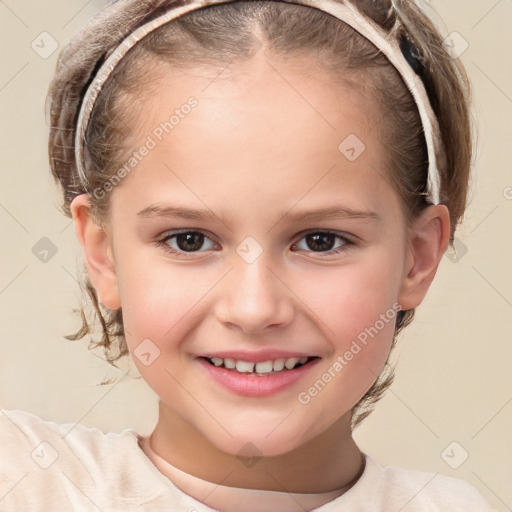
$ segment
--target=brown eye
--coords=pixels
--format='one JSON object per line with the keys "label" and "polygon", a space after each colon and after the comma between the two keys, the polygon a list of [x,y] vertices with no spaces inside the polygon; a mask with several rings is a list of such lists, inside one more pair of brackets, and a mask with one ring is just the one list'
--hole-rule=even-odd
{"label": "brown eye", "polygon": [[195,232],[188,233],[183,233],[175,235],[176,243],[179,249],[188,252],[193,252],[198,250],[203,246],[205,236],[201,233]]}
{"label": "brown eye", "polygon": [[[293,246],[301,250],[330,254],[336,254],[346,249],[347,247],[355,244],[353,241],[346,237],[329,231],[317,231],[308,233],[296,244]],[[336,240],[340,240],[342,242],[337,244]]]}
{"label": "brown eye", "polygon": [[335,242],[336,236],[330,233],[320,233],[318,234],[311,234],[306,236],[306,243],[308,247],[315,251],[324,251],[331,250]]}
{"label": "brown eye", "polygon": [[167,235],[157,242],[157,246],[162,246],[166,251],[172,254],[181,254],[188,253],[205,252],[204,246],[207,241],[211,245],[206,247],[206,250],[213,249],[215,248],[216,244],[203,233],[198,231],[182,231]]}

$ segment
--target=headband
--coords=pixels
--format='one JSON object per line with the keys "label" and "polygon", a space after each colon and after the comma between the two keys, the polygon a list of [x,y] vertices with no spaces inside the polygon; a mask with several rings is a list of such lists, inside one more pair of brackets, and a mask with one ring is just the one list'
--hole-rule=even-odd
{"label": "headband", "polygon": [[[429,163],[427,187],[428,200],[436,205],[440,203],[440,180],[439,163],[444,158],[444,154],[438,121],[432,109],[425,86],[414,68],[418,63],[417,57],[413,54],[413,46],[401,46],[397,36],[401,24],[398,16],[392,29],[388,32],[371,19],[363,15],[352,5],[350,0],[313,0],[276,0],[316,8],[330,14],[346,23],[375,45],[398,71],[413,97],[416,103],[421,119],[427,146]],[[136,43],[159,27],[188,12],[210,5],[233,2],[237,0],[191,0],[189,3],[171,8],[160,16],[142,25],[125,38],[102,65],[86,91],[79,114],[75,138],[75,160],[80,181],[88,192],[89,186],[84,167],[84,139],[93,108],[103,86],[119,62]]]}

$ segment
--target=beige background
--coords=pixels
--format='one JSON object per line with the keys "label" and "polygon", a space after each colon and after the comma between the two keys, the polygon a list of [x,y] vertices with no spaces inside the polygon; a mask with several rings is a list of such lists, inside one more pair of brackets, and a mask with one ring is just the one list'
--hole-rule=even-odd
{"label": "beige background", "polygon": [[[474,88],[474,110],[479,132],[471,205],[457,239],[468,249],[456,263],[445,255],[433,285],[412,326],[403,331],[396,355],[400,358],[396,381],[379,406],[355,434],[361,447],[384,464],[431,471],[465,479],[478,488],[499,511],[512,510],[512,381],[511,377],[512,257],[512,137],[511,0],[433,0],[428,3],[438,11],[444,21],[435,18],[445,37],[455,31],[470,45],[461,57],[467,68]],[[0,308],[1,316],[0,407],[26,410],[57,422],[77,422],[115,432],[131,426],[147,434],[156,420],[156,398],[142,380],[127,377],[87,350],[87,341],[71,342],[62,337],[77,328],[79,319],[70,312],[81,296],[74,275],[83,258],[71,222],[58,212],[56,191],[49,175],[44,100],[58,52],[44,59],[30,46],[46,30],[62,47],[74,32],[104,4],[98,0],[0,1],[1,66],[0,70],[1,146],[0,223],[1,227]],[[31,250],[44,236],[51,240],[58,252],[44,264]],[[455,470],[444,459],[455,465],[467,451],[470,457]],[[109,378],[115,384],[96,386]]]}

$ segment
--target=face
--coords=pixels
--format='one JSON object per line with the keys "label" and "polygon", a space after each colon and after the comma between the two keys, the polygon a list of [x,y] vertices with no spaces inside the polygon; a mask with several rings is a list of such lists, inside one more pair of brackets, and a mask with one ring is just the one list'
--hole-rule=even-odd
{"label": "face", "polygon": [[[112,192],[108,231],[110,256],[115,266],[115,292],[122,308],[128,346],[136,366],[171,417],[179,417],[215,447],[234,455],[250,441],[264,455],[276,455],[291,451],[326,431],[346,416],[379,375],[389,353],[408,260],[408,236],[398,197],[384,176],[385,150],[373,125],[379,121],[379,111],[354,88],[334,84],[325,73],[303,74],[276,60],[272,67],[256,58],[249,66],[233,65],[223,73],[191,72],[165,75],[157,93],[145,99],[133,129],[140,137],[132,150],[140,152],[135,167]],[[163,126],[175,112],[172,129]]]}

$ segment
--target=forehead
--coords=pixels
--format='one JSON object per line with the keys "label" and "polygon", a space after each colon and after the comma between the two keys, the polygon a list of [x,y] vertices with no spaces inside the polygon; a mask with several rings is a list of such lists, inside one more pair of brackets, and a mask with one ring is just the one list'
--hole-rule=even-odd
{"label": "forehead", "polygon": [[[132,126],[134,133],[144,136],[159,122],[166,119],[192,95],[200,101],[201,107],[194,110],[194,117],[198,119],[201,112],[211,117],[214,130],[231,120],[241,122],[243,115],[256,129],[262,124],[251,121],[249,116],[255,112],[262,112],[261,121],[290,123],[293,115],[297,129],[302,129],[301,121],[310,121],[316,125],[320,123],[334,132],[351,128],[362,136],[368,131],[376,133],[382,113],[373,93],[373,88],[368,75],[360,71],[341,71],[337,73],[325,69],[313,53],[291,54],[284,59],[262,49],[250,61],[233,60],[229,65],[221,64],[217,67],[195,66],[191,64],[186,67],[175,67],[156,59],[145,60],[136,66],[137,80],[142,86],[128,101],[134,100],[142,109]],[[239,114],[238,120],[233,119],[235,112]],[[203,127],[210,128],[211,124]]]}
{"label": "forehead", "polygon": [[359,197],[359,204],[379,201],[379,188],[383,187],[385,149],[381,146],[378,128],[380,112],[377,105],[349,80],[334,80],[331,74],[319,69],[268,58],[261,52],[249,63],[234,63],[221,69],[171,69],[157,77],[158,85],[139,98],[141,109],[130,121],[130,131],[138,136],[131,150],[138,151],[149,139],[154,146],[124,181],[123,187],[133,181],[141,197],[157,193],[166,195],[164,183],[180,181],[210,197],[214,193],[228,201],[232,192],[245,194],[248,198],[258,195],[263,203],[282,200],[285,193],[291,200],[298,199],[309,190],[312,196],[334,186],[343,187],[345,196]]}

